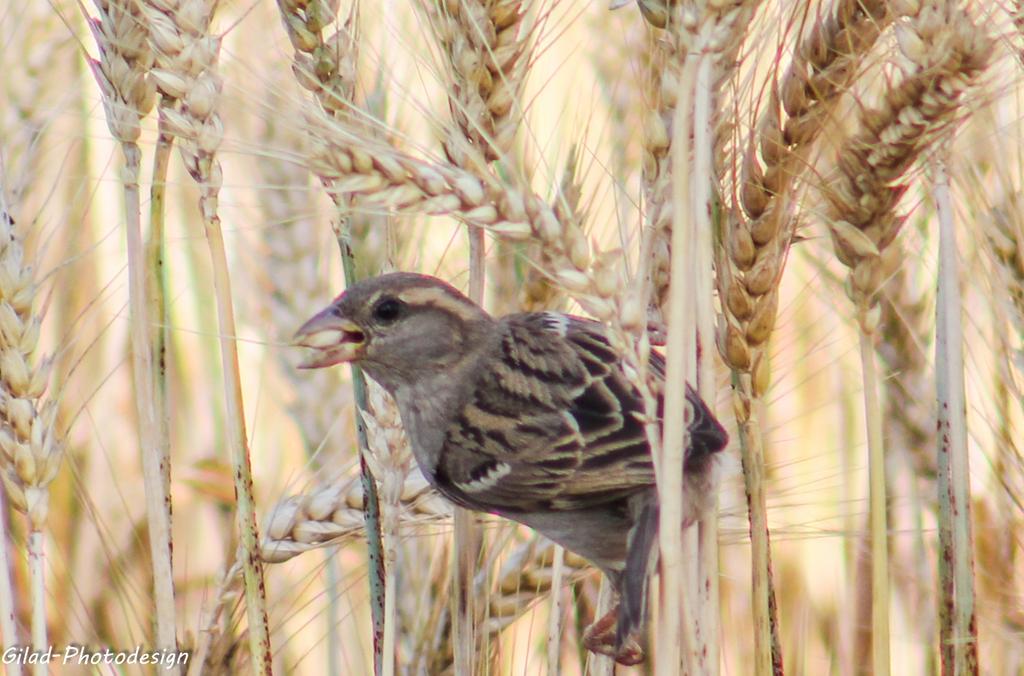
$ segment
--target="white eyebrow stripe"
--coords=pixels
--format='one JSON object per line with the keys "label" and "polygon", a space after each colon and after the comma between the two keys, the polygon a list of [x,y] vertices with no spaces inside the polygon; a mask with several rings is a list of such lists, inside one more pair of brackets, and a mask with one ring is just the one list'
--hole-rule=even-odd
{"label": "white eyebrow stripe", "polygon": [[508,463],[500,462],[491,467],[482,477],[469,482],[455,482],[456,486],[467,493],[476,493],[488,490],[497,484],[499,481],[510,473],[512,469]]}
{"label": "white eyebrow stripe", "polygon": [[412,306],[429,305],[441,309],[466,321],[470,321],[476,318],[477,314],[475,306],[469,305],[467,301],[453,294],[446,289],[435,287],[414,287],[402,291],[396,296],[401,300]]}

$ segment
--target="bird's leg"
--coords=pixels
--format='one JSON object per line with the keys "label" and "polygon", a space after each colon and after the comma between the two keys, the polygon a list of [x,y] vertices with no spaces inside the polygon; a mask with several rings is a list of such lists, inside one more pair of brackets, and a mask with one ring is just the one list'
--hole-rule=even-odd
{"label": "bird's leg", "polygon": [[611,657],[620,664],[630,666],[642,663],[645,657],[642,649],[637,641],[630,636],[620,650],[616,647],[616,636],[618,607],[617,605],[584,630],[583,641],[584,647],[589,651]]}

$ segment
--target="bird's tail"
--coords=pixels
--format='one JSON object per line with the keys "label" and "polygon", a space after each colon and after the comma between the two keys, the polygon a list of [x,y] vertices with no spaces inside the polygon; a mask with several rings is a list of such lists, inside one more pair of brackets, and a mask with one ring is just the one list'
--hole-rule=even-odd
{"label": "bird's tail", "polygon": [[653,491],[640,508],[628,538],[626,560],[620,591],[620,599],[616,635],[616,650],[621,653],[629,640],[639,634],[645,624],[647,611],[648,586],[657,562],[657,543],[659,515],[656,495]]}
{"label": "bird's tail", "polygon": [[[616,635],[616,650],[620,655],[630,639],[637,638],[646,623],[648,586],[658,562],[658,547],[659,511],[656,492],[653,488],[635,508],[636,516],[627,541],[626,561],[620,585],[620,602]],[[715,494],[715,457],[728,443],[728,434],[693,388],[687,385],[687,405],[690,413],[689,420],[690,443],[687,448],[684,463],[685,502],[683,506],[683,527],[689,526],[703,513]]]}
{"label": "bird's tail", "polygon": [[693,388],[687,385],[686,398],[690,416],[688,427],[690,434],[690,443],[686,451],[684,470],[686,475],[706,474],[710,469],[711,462],[715,455],[727,446],[729,438],[725,429]]}

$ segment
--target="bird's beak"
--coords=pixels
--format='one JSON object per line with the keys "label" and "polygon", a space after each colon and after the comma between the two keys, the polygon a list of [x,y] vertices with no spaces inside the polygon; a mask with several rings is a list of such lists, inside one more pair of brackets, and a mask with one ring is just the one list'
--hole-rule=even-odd
{"label": "bird's beak", "polygon": [[321,368],[358,359],[365,342],[365,335],[360,327],[350,320],[339,315],[333,304],[308,320],[296,333],[293,340],[295,345],[310,349],[310,355],[297,367],[304,369]]}

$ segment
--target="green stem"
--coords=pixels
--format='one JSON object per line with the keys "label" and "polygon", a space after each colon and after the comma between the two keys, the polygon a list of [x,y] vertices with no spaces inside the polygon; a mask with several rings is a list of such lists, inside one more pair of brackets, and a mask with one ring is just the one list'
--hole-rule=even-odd
{"label": "green stem", "polygon": [[758,404],[752,393],[749,375],[733,372],[733,389],[740,394],[742,414],[737,421],[746,499],[747,499],[752,563],[752,607],[755,633],[754,638],[755,663],[753,673],[763,676],[783,673],[783,666],[770,551],[770,534],[767,518],[765,488],[763,447],[761,440],[761,424],[754,407]]}
{"label": "green stem", "polygon": [[220,219],[216,209],[219,184],[210,182],[210,177],[219,174],[219,169],[210,158],[201,157],[201,176],[196,177],[201,193],[199,201],[211,262],[218,320],[218,330],[225,398],[225,418],[228,444],[231,452],[236,498],[236,513],[242,548],[243,571],[250,650],[254,673],[273,674],[263,565],[259,555],[259,536],[255,510],[250,455],[246,430],[237,344],[237,334],[231,292],[230,278]]}
{"label": "green stem", "polygon": [[[357,408],[355,415],[360,456],[361,482],[364,497],[363,508],[367,536],[374,651],[374,673],[380,675],[383,667],[383,639],[384,635],[386,574],[379,499],[376,480],[365,459],[368,447],[367,430],[359,412],[367,409],[366,381],[361,369],[352,365],[352,377],[354,396]],[[348,218],[347,214],[339,213],[335,232],[341,255],[346,287],[351,287],[357,279]]]}
{"label": "green stem", "polygon": [[130,335],[139,437],[142,454],[154,596],[156,645],[161,650],[176,650],[175,598],[173,572],[168,447],[165,436],[161,436],[161,429],[166,430],[166,422],[161,426],[154,375],[158,370],[151,339],[155,319],[151,314],[150,296],[147,290],[148,268],[141,234],[139,188],[141,153],[136,143],[122,143],[125,164],[123,178],[126,212],[126,240],[129,274]]}

